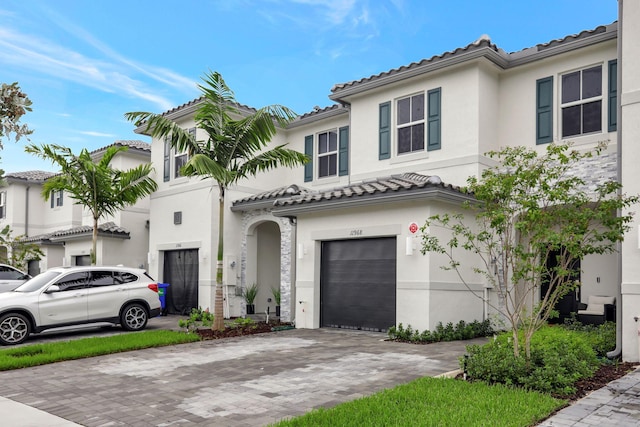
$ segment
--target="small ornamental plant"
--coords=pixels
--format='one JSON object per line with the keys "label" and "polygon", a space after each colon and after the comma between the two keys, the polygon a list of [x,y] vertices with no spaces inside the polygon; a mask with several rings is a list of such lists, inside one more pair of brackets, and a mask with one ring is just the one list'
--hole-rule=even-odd
{"label": "small ornamental plant", "polygon": [[178,327],[187,329],[187,332],[191,332],[195,330],[201,326],[205,327],[209,327],[213,324],[214,318],[214,314],[210,313],[208,308],[204,310],[200,308],[192,308],[190,315],[188,319],[180,319],[178,323]]}

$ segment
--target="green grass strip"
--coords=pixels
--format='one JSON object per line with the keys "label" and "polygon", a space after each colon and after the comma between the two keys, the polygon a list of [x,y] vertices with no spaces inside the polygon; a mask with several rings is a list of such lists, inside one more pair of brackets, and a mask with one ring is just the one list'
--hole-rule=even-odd
{"label": "green grass strip", "polygon": [[522,390],[499,385],[491,386],[479,382],[471,383],[459,380],[426,377],[360,399],[344,403],[329,409],[319,408],[299,417],[277,423],[277,427],[300,426],[422,426],[511,426],[518,427],[531,426],[546,418],[557,409],[563,407],[566,402],[541,393]]}
{"label": "green grass strip", "polygon": [[196,334],[188,334],[183,332],[164,330],[153,330],[122,334],[105,337],[95,337],[73,340],[31,345],[0,350],[0,371],[11,370],[47,364],[67,360],[71,360],[141,349],[199,341],[200,337]]}

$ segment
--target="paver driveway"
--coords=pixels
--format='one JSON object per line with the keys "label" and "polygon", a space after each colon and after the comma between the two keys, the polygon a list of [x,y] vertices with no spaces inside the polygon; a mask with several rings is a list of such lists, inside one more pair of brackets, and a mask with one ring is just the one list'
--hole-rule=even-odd
{"label": "paver driveway", "polygon": [[425,345],[404,344],[384,341],[385,334],[325,329],[311,330],[303,329],[130,352],[0,373],[0,395],[86,426],[262,426],[287,417],[299,415],[318,407],[328,407],[424,376],[435,376],[458,368],[458,357],[463,354],[465,345],[487,341],[483,339]]}

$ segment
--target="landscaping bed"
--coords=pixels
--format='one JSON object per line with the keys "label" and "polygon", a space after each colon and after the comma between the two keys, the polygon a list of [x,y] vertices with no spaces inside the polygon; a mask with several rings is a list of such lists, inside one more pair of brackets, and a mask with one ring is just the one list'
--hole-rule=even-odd
{"label": "landscaping bed", "polygon": [[606,386],[610,382],[620,378],[638,367],[638,363],[628,362],[621,362],[608,365],[601,365],[592,377],[580,380],[575,383],[576,392],[568,398],[571,402],[577,400],[585,396],[591,392]]}
{"label": "landscaping bed", "polygon": [[227,326],[224,330],[220,331],[213,330],[208,327],[199,327],[196,331],[199,336],[204,340],[210,340],[233,337],[257,334],[272,332],[275,330],[281,330],[293,328],[293,327],[290,323],[278,322],[272,322],[268,323],[264,322],[256,322],[247,325]]}

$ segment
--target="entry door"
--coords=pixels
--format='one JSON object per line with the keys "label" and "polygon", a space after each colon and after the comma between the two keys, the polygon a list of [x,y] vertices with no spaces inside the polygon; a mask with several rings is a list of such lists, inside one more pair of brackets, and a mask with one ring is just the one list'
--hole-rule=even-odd
{"label": "entry door", "polygon": [[385,331],[396,323],[396,237],[390,238],[360,239],[322,242],[321,293],[321,326],[332,327],[379,331]]}
{"label": "entry door", "polygon": [[164,251],[164,282],[170,285],[167,289],[165,304],[166,304],[165,311],[169,314],[189,314],[192,308],[198,308],[198,249],[185,250]]}
{"label": "entry door", "polygon": [[[578,308],[578,303],[580,300],[580,286],[574,291],[570,292],[560,299],[554,308],[559,312],[559,318],[549,319],[549,323],[564,323],[565,319],[570,318],[571,313],[576,313]],[[570,268],[575,271],[574,275],[567,279],[573,281],[580,281],[580,276],[581,266],[580,259],[574,258],[570,264]],[[557,257],[560,251],[552,251],[546,261],[546,266],[548,270],[557,267]],[[543,278],[541,289],[541,298],[544,296],[549,288],[550,282],[549,278]]]}

